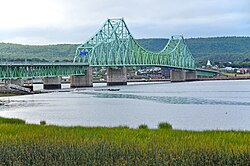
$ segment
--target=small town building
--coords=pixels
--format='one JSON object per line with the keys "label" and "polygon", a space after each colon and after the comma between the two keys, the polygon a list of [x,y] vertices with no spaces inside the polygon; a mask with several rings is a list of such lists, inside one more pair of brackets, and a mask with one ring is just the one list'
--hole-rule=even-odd
{"label": "small town building", "polygon": [[240,68],[239,71],[240,74],[245,74],[249,73],[249,69],[247,68]]}

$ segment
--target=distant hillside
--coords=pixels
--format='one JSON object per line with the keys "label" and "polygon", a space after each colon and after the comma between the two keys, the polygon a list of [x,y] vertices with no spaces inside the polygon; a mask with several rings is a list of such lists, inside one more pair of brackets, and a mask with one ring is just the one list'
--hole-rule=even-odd
{"label": "distant hillside", "polygon": [[204,38],[188,39],[187,42],[188,45],[195,58],[199,61],[203,60],[207,60],[209,59],[213,61],[227,62],[229,61],[233,62],[238,61],[243,61],[246,59],[250,59],[250,37],[221,37],[219,38]]}
{"label": "distant hillside", "polygon": [[[197,62],[209,60],[214,61],[226,62],[243,61],[246,59],[250,59],[250,37],[217,37],[213,38],[194,38],[186,39],[186,42]],[[36,46],[15,44],[5,43],[0,43],[0,58],[4,60],[13,59],[17,59],[22,60],[26,58],[35,60],[42,59],[51,61],[58,60],[73,60],[76,48],[79,44],[66,44],[52,45]],[[153,51],[159,51],[164,48],[168,40],[169,39],[137,39],[138,43],[148,50]]]}
{"label": "distant hillside", "polygon": [[5,59],[3,60],[15,59],[19,59],[21,60],[26,58],[28,59],[32,59],[36,60],[36,59],[52,61],[57,60],[73,60],[74,54],[75,56],[75,51],[78,44],[68,44],[48,45],[39,46],[29,45],[25,45],[6,43],[0,43],[0,58]]}

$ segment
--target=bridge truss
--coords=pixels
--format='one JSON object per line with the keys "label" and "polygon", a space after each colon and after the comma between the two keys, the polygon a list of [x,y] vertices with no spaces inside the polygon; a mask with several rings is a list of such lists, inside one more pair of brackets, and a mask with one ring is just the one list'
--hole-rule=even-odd
{"label": "bridge truss", "polygon": [[47,63],[45,64],[1,64],[0,71],[0,78],[3,79],[8,79],[25,78],[44,77],[64,76],[79,75],[85,75],[86,70],[86,66],[83,66],[85,65],[80,63],[60,64]]}
{"label": "bridge truss", "polygon": [[137,42],[130,32],[123,18],[119,19],[107,19],[107,20],[98,32],[82,45],[78,46],[74,60],[74,62],[82,62],[90,66],[97,67],[101,67],[105,66],[107,67],[132,66],[151,66],[168,67],[195,70],[195,61],[182,36],[172,36],[162,51],[158,52],[152,52],[145,49],[141,46]]}

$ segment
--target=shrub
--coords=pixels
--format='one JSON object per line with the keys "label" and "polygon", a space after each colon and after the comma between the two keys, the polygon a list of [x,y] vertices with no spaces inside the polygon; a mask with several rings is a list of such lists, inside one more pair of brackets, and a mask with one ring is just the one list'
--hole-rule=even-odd
{"label": "shrub", "polygon": [[42,120],[44,121],[40,121],[40,125],[46,125],[46,121]]}
{"label": "shrub", "polygon": [[158,124],[158,128],[161,129],[172,129],[172,125],[170,123],[166,122],[161,122]]}
{"label": "shrub", "polygon": [[146,124],[142,124],[137,127],[140,129],[148,129],[148,126]]}
{"label": "shrub", "polygon": [[125,125],[120,125],[117,127],[114,128],[128,129],[129,129],[129,126]]}

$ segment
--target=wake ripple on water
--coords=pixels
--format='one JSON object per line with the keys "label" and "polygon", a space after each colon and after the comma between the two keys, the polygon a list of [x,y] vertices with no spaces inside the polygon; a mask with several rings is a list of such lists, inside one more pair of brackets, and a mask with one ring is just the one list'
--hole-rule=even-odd
{"label": "wake ripple on water", "polygon": [[227,101],[214,100],[208,99],[204,99],[191,97],[165,96],[149,96],[135,95],[129,94],[111,93],[106,93],[88,92],[77,92],[80,93],[93,95],[98,98],[118,98],[131,99],[142,100],[158,102],[168,104],[185,104],[212,105],[241,105],[250,106],[250,102],[245,102]]}
{"label": "wake ripple on water", "polygon": [[5,107],[13,108],[16,107],[33,107],[40,106],[48,104],[49,103],[41,101],[25,100],[0,100],[0,106]]}

